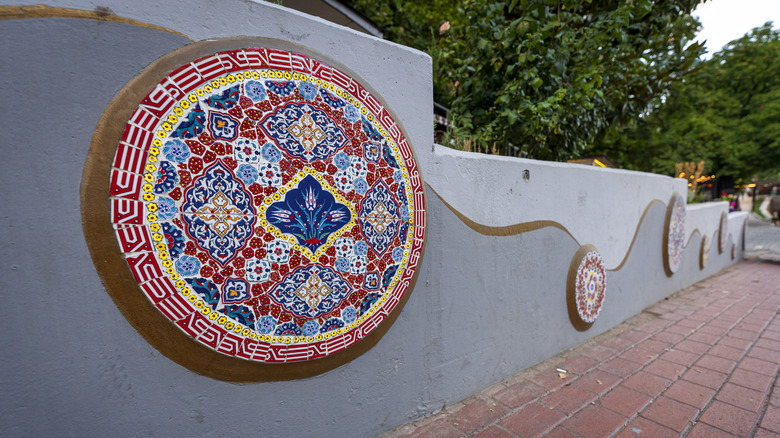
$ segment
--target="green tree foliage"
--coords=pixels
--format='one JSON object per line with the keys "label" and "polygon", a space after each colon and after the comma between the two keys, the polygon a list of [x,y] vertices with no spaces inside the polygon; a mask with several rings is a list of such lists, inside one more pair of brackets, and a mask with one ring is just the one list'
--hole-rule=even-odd
{"label": "green tree foliage", "polygon": [[[456,141],[466,140],[478,150],[543,159],[564,160],[577,155],[589,144],[602,137],[609,127],[631,119],[644,111],[651,100],[686,74],[703,49],[699,44],[689,44],[699,24],[688,14],[701,0],[514,0],[507,2],[479,0],[422,2],[401,0],[354,0],[352,5],[384,28],[388,38],[427,51],[434,60],[434,98],[453,109],[450,115],[456,124]],[[450,29],[439,35],[439,24],[450,21]]]}
{"label": "green tree foliage", "polygon": [[427,52],[433,59],[433,72],[434,98],[437,102],[447,105],[452,101],[451,88],[452,80],[450,80],[452,66],[444,62],[442,55],[443,39],[439,30],[443,23],[449,22],[451,27],[461,27],[465,21],[465,16],[459,8],[460,0],[347,0],[346,2],[374,22],[383,32],[385,39]]}
{"label": "green tree foliage", "polygon": [[604,140],[590,150],[595,153],[605,153],[616,159],[624,167],[661,173],[673,174],[675,162],[706,160],[709,173],[730,177],[738,181],[749,181],[754,174],[780,171],[780,73],[780,31],[772,29],[771,22],[761,27],[754,29],[745,36],[730,43],[710,59],[701,63],[696,71],[670,88],[668,93],[656,99],[652,110],[645,117],[637,118],[623,128],[611,130]]}

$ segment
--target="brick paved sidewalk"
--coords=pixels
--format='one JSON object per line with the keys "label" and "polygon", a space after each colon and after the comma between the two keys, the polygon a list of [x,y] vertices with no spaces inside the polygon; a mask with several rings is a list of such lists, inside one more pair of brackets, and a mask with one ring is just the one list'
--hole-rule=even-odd
{"label": "brick paved sidewalk", "polygon": [[[760,262],[742,262],[654,305],[612,330],[530,369],[434,416],[398,428],[385,434],[385,438],[412,437],[595,437],[643,438],[656,437],[780,437],[780,383],[777,378],[780,363],[780,265]],[[558,368],[568,372],[561,378]]]}

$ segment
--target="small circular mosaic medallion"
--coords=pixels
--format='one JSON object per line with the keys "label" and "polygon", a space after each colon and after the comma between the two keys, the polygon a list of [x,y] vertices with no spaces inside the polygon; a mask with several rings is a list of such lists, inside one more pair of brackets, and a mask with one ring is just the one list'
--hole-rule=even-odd
{"label": "small circular mosaic medallion", "polygon": [[582,330],[588,328],[597,318],[603,306],[606,288],[606,273],[604,261],[593,245],[585,245],[576,253],[571,265],[569,275],[569,283],[568,302],[570,318],[575,327]]}
{"label": "small circular mosaic medallion", "polygon": [[667,211],[665,227],[664,252],[664,265],[666,273],[670,276],[678,270],[680,264],[685,242],[685,226],[686,210],[685,201],[679,194],[675,193],[671,199]]}
{"label": "small circular mosaic medallion", "polygon": [[180,66],[157,83],[134,110],[117,146],[110,177],[111,219],[120,247],[141,290],[162,314],[198,343],[221,354],[245,360],[271,364],[314,360],[348,349],[378,327],[409,292],[421,255],[425,226],[424,193],[414,154],[398,125],[376,97],[349,75],[316,59],[298,53],[264,48],[217,51]]}
{"label": "small circular mosaic medallion", "polygon": [[706,267],[709,255],[710,247],[710,239],[706,235],[702,237],[701,249],[700,254],[700,269],[704,269]]}
{"label": "small circular mosaic medallion", "polygon": [[719,228],[719,245],[718,247],[719,253],[723,253],[726,249],[728,230],[728,214],[725,212],[723,212],[720,219]]}

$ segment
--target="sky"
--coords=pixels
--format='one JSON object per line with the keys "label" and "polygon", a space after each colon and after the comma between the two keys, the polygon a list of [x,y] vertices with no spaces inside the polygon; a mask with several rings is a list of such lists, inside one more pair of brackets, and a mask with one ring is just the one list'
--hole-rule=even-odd
{"label": "sky", "polygon": [[702,29],[698,35],[697,41],[707,40],[706,46],[708,52],[704,58],[709,58],[726,44],[745,35],[750,30],[763,24],[768,21],[773,21],[773,28],[780,28],[780,0],[708,0],[704,3],[699,5],[692,14],[697,17],[702,24]]}

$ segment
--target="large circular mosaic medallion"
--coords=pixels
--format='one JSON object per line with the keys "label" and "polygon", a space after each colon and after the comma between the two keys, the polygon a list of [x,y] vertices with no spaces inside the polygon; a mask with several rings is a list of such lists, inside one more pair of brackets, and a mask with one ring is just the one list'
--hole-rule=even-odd
{"label": "large circular mosaic medallion", "polygon": [[215,51],[179,66],[163,78],[142,98],[124,126],[110,172],[110,217],[120,248],[141,290],[157,310],[197,343],[228,357],[268,364],[310,361],[341,352],[369,335],[407,297],[421,257],[425,223],[423,187],[413,153],[399,126],[375,96],[349,75],[312,57],[284,50],[261,48]]}
{"label": "large circular mosaic medallion", "polygon": [[603,306],[606,289],[606,271],[603,259],[592,245],[585,245],[578,250],[572,261],[569,272],[567,299],[570,319],[577,330],[584,330],[590,327],[597,318]]}
{"label": "large circular mosaic medallion", "polygon": [[724,212],[721,215],[719,225],[719,241],[718,247],[719,253],[723,253],[726,249],[727,240],[728,232],[728,213]]}
{"label": "large circular mosaic medallion", "polygon": [[679,194],[674,193],[668,206],[665,224],[665,235],[663,252],[664,258],[664,267],[668,276],[673,275],[679,268],[685,243],[685,228],[686,210],[685,201]]}

